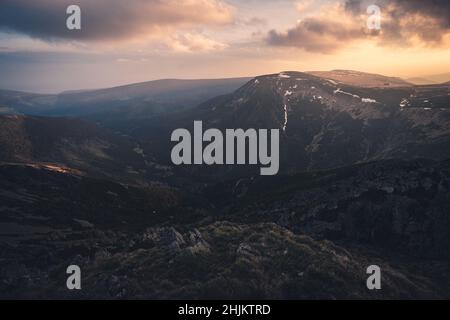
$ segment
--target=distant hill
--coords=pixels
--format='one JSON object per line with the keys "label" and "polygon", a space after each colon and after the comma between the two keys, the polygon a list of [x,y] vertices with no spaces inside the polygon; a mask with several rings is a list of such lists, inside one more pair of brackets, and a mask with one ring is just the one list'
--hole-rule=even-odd
{"label": "distant hill", "polygon": [[409,78],[405,80],[416,85],[424,85],[433,84],[437,84],[438,82],[425,78],[419,77],[415,77],[413,78]]}
{"label": "distant hill", "polygon": [[0,90],[0,105],[9,108],[17,113],[32,115],[57,116],[83,116],[108,113],[114,112],[117,117],[129,117],[145,118],[156,114],[194,106],[214,97],[232,92],[247,82],[250,78],[232,78],[227,79],[184,80],[170,79],[152,81],[105,89],[68,92],[55,95],[36,94],[13,91]]}
{"label": "distant hill", "polygon": [[325,78],[344,84],[370,88],[379,87],[404,87],[411,86],[412,84],[400,78],[394,77],[389,77],[377,74],[366,73],[357,71],[349,70],[335,70],[331,71],[312,71],[307,73],[323,78]]}
{"label": "distant hill", "polygon": [[413,83],[417,85],[438,84],[440,84],[445,83],[450,81],[450,73],[444,73],[442,74],[432,75],[428,75],[421,77],[408,78],[406,80]]}
{"label": "distant hill", "polygon": [[441,83],[448,82],[450,81],[450,73],[442,73],[444,74],[439,74],[426,76],[426,78],[431,80],[437,83]]}

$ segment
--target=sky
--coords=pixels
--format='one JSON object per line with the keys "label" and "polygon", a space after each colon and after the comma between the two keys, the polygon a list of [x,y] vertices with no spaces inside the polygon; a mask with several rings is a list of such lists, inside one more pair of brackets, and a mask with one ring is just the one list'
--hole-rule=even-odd
{"label": "sky", "polygon": [[[339,69],[348,69],[409,78],[450,72],[450,1],[444,0],[166,0],[0,0],[0,88],[41,93],[56,93],[61,91],[100,88],[165,78],[199,79],[253,76],[284,71],[317,71]],[[66,8],[71,5],[78,5],[81,10],[81,30],[68,30]],[[380,10],[380,29],[370,29],[367,23],[373,13],[367,11],[370,5],[377,5]]]}

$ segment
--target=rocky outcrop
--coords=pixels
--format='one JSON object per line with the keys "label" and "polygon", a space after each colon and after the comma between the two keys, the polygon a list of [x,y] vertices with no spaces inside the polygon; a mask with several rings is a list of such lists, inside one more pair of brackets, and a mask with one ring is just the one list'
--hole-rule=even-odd
{"label": "rocky outcrop", "polygon": [[[374,250],[368,255],[355,249],[345,249],[328,241],[318,241],[306,236],[300,236],[273,223],[241,224],[222,221],[200,226],[196,229],[182,233],[171,227],[154,228],[135,235],[136,239],[145,239],[153,245],[144,249],[136,240],[134,247],[124,246],[124,239],[133,235],[113,232],[101,233],[86,231],[71,234],[68,238],[57,241],[36,240],[32,243],[20,242],[8,247],[1,241],[2,262],[5,267],[0,269],[0,298],[48,298],[169,299],[266,299],[358,299],[381,298],[443,298],[448,291],[445,284],[433,279],[431,270],[428,276],[424,275],[425,263],[419,268],[420,272],[410,266],[411,260],[396,259],[395,268]],[[82,271],[82,291],[70,292],[64,288],[67,264],[78,264]],[[372,264],[378,264],[383,269],[383,291],[369,291],[366,287],[366,268]],[[434,265],[434,268],[446,269],[446,265]]]}

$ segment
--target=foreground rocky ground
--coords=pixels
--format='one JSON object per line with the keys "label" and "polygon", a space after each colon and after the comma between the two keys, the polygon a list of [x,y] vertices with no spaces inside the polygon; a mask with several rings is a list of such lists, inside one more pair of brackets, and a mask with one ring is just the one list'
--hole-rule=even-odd
{"label": "foreground rocky ground", "polygon": [[[371,164],[302,176],[283,177],[281,185],[275,179],[262,184],[258,179],[225,184],[205,191],[208,201],[195,195],[181,196],[179,190],[163,187],[138,187],[80,176],[72,172],[62,172],[54,168],[18,165],[1,165],[0,172],[1,221],[0,226],[0,298],[22,298],[179,299],[215,298],[238,299],[385,299],[450,298],[450,264],[445,249],[448,239],[446,212],[448,191],[448,163],[394,162]],[[69,291],[66,287],[66,267],[74,264],[80,266],[82,273],[82,291]],[[366,286],[366,268],[371,265],[379,265],[382,271],[382,290],[369,291]]]}
{"label": "foreground rocky ground", "polygon": [[[238,224],[226,222],[217,222],[180,233],[173,227],[151,228],[141,233],[133,235],[115,232],[83,231],[47,236],[40,239],[15,245],[1,245],[3,260],[9,263],[2,269],[1,298],[107,298],[178,299],[207,298],[246,299],[250,298],[275,299],[327,299],[420,298],[445,298],[449,282],[440,283],[441,272],[449,269],[448,264],[441,262],[426,262],[403,257],[388,258],[376,250],[345,249],[328,241],[315,241],[307,236],[296,235],[286,229],[273,224]],[[382,291],[369,291],[366,286],[366,267],[372,264],[378,264],[383,270]],[[82,272],[82,290],[73,292],[66,289],[66,267],[71,264],[80,265]]]}

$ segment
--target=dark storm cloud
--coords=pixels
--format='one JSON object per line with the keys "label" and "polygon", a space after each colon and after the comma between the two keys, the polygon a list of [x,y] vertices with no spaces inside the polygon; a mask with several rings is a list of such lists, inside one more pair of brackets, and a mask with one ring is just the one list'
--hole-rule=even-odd
{"label": "dark storm cloud", "polygon": [[[0,30],[16,32],[26,34],[32,37],[48,40],[69,39],[96,40],[104,40],[119,39],[161,32],[161,28],[172,26],[203,24],[221,24],[230,22],[232,18],[232,9],[219,0],[204,0],[200,1],[180,0],[56,0],[0,0]],[[70,31],[66,28],[66,20],[68,16],[66,12],[67,7],[73,4],[80,5],[82,12],[82,30]]]}
{"label": "dark storm cloud", "polygon": [[344,4],[347,10],[357,14],[363,13],[369,4],[376,4],[381,7],[385,7],[389,5],[393,5],[397,8],[396,13],[398,16],[415,14],[421,14],[425,16],[433,18],[437,22],[444,28],[450,28],[450,1],[446,0],[379,0],[375,1],[371,0],[349,0]]}
{"label": "dark storm cloud", "polygon": [[[335,18],[338,13],[316,17],[308,17],[286,32],[281,32],[274,30],[270,31],[267,37],[268,44],[275,46],[285,46],[302,48],[306,50],[326,53],[341,48],[351,41],[373,38],[377,40],[379,45],[389,45],[408,46],[412,44],[411,39],[416,39],[424,44],[437,46],[442,45],[443,36],[450,32],[450,0],[346,0],[341,7],[341,20]],[[369,32],[366,27],[368,5],[376,4],[381,8],[382,26],[380,32]]]}
{"label": "dark storm cloud", "polygon": [[425,42],[438,44],[441,41],[443,36],[450,31],[450,0],[380,0],[376,1],[370,0],[348,0],[345,4],[346,11],[356,15],[360,15],[364,14],[368,5],[373,4],[377,4],[382,10],[384,21],[382,37],[381,41],[390,42],[398,41],[400,44],[408,42],[408,38],[412,36],[416,36],[421,40]]}
{"label": "dark storm cloud", "polygon": [[330,52],[337,48],[347,40],[351,40],[363,37],[364,33],[362,28],[356,28],[344,26],[337,22],[325,21],[313,18],[309,18],[298,23],[296,27],[291,29],[286,33],[279,33],[274,30],[270,31],[267,40],[270,45],[279,46],[292,46],[302,48],[308,51]]}

